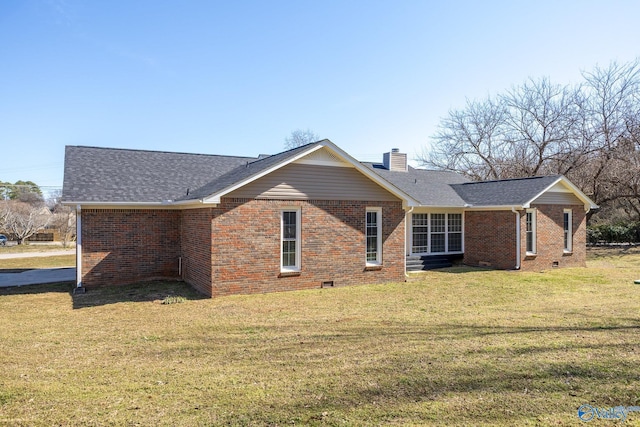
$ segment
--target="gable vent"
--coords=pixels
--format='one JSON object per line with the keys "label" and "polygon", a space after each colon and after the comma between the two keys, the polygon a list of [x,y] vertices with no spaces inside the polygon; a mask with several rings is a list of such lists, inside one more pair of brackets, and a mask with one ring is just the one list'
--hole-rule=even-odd
{"label": "gable vent", "polygon": [[350,166],[345,162],[337,155],[326,148],[321,148],[323,149],[317,150],[306,156],[298,160],[294,163],[309,164],[321,165],[334,166]]}
{"label": "gable vent", "polygon": [[384,153],[383,158],[383,162],[384,166],[387,170],[394,171],[407,172],[407,157],[406,153],[400,153],[398,148],[394,148],[388,153]]}

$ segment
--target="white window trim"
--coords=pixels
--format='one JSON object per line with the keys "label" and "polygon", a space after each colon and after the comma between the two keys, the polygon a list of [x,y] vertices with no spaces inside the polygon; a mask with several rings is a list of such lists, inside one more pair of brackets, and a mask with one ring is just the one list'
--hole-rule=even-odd
{"label": "white window trim", "polygon": [[568,230],[566,230],[567,234],[567,243],[566,247],[563,247],[564,253],[572,253],[573,245],[573,213],[572,209],[563,209],[563,244],[565,235],[564,237],[565,232],[564,227],[564,215],[568,213]]}
{"label": "white window trim", "polygon": [[[526,255],[537,255],[537,209],[526,209],[525,213],[531,213],[532,215],[532,228],[531,232],[532,236],[532,251],[526,251]],[[525,250],[526,248],[526,238],[528,231],[526,225],[526,214],[525,215]]]}
{"label": "white window trim", "polygon": [[[300,207],[281,208],[280,215],[280,268],[282,273],[291,272],[299,272],[301,268],[301,211]],[[284,221],[284,212],[296,212],[296,236],[295,240],[296,244],[295,261],[295,266],[284,266],[283,263]]]}
{"label": "white window trim", "polygon": [[[370,208],[366,208],[365,219],[365,262],[366,266],[378,266],[382,265],[382,208],[375,207]],[[377,222],[377,244],[376,253],[377,257],[375,261],[367,261],[367,214],[371,212],[376,212]]]}
{"label": "white window trim", "polygon": [[[411,255],[439,255],[462,254],[464,253],[465,243],[465,212],[417,212],[411,214],[409,222],[408,245],[407,249]],[[445,213],[445,252],[432,252],[431,238],[432,230],[431,224],[432,220],[432,213]],[[428,250],[425,252],[414,252],[413,214],[423,214],[427,215],[427,226],[428,230],[427,235],[428,244],[427,246]],[[461,215],[461,219],[462,223],[460,232],[450,232],[453,233],[461,233],[461,251],[449,251],[449,215],[454,214]]]}

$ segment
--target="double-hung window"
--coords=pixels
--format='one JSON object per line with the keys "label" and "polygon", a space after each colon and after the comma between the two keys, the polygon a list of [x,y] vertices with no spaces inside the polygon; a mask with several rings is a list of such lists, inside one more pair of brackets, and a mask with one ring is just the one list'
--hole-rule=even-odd
{"label": "double-hung window", "polygon": [[448,246],[447,248],[448,252],[457,252],[462,251],[462,214],[453,214],[449,213],[448,216]]}
{"label": "double-hung window", "polygon": [[564,209],[563,214],[563,223],[564,245],[564,252],[568,253],[572,252],[572,209]]}
{"label": "double-hung window", "polygon": [[382,208],[366,208],[366,228],[365,232],[366,244],[366,265],[378,265],[382,264]]}
{"label": "double-hung window", "polygon": [[286,209],[281,212],[281,270],[285,272],[290,271],[300,271],[300,254],[301,250],[300,239],[300,209]]}
{"label": "double-hung window", "polygon": [[525,214],[526,216],[525,226],[526,236],[526,253],[530,255],[535,255],[537,251],[536,246],[536,209],[527,209]]}
{"label": "double-hung window", "polygon": [[412,216],[412,253],[424,253],[428,252],[429,246],[429,213],[414,213]]}

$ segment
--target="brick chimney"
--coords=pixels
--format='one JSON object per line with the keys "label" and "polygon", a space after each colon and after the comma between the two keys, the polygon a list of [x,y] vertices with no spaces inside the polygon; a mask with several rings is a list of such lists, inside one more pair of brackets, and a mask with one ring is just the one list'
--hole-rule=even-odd
{"label": "brick chimney", "polygon": [[383,158],[383,164],[386,169],[392,171],[396,171],[407,172],[407,157],[406,153],[400,153],[398,148],[393,148],[390,152],[384,153]]}

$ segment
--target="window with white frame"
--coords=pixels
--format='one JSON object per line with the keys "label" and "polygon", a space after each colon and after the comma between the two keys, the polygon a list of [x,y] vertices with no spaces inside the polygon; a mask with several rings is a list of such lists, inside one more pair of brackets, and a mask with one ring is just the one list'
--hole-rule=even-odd
{"label": "window with white frame", "polygon": [[382,208],[367,208],[366,211],[366,265],[380,265],[382,262]]}
{"label": "window with white frame", "polygon": [[463,250],[463,213],[412,213],[411,226],[411,254],[444,253],[461,253]]}
{"label": "window with white frame", "polygon": [[563,214],[563,223],[564,245],[564,252],[572,252],[572,209],[564,209]]}
{"label": "window with white frame", "polygon": [[447,250],[449,252],[458,252],[462,251],[462,214],[448,214],[448,220],[447,229],[448,233],[447,240],[448,245]]}
{"label": "window with white frame", "polygon": [[281,212],[281,271],[300,271],[300,209],[286,209]]}
{"label": "window with white frame", "polygon": [[526,250],[527,254],[536,254],[536,209],[527,209],[525,214],[526,216],[525,226],[526,236]]}
{"label": "window with white frame", "polygon": [[446,241],[445,237],[446,227],[446,214],[442,213],[432,213],[431,216],[431,253],[442,253],[446,251]]}
{"label": "window with white frame", "polygon": [[428,242],[429,240],[429,236],[428,213],[414,213],[412,216],[412,253],[427,253],[429,246]]}

